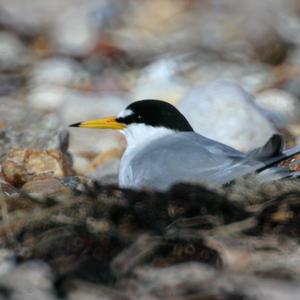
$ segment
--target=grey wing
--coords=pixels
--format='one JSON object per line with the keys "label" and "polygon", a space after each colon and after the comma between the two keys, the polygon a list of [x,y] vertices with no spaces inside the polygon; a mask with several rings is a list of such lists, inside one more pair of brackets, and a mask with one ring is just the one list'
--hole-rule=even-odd
{"label": "grey wing", "polygon": [[159,189],[166,189],[176,182],[193,182],[198,181],[220,184],[226,183],[237,177],[246,173],[249,166],[255,164],[262,164],[259,162],[249,161],[244,154],[228,146],[216,142],[194,133],[180,133],[158,140],[147,146],[132,159],[131,164],[131,169],[133,185],[138,188],[145,187],[153,187]]}

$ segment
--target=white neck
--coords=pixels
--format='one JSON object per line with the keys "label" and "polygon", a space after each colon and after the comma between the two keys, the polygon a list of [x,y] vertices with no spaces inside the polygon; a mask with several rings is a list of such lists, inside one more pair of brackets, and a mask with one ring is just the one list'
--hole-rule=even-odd
{"label": "white neck", "polygon": [[162,127],[155,127],[143,124],[132,124],[128,126],[127,127],[123,132],[125,135],[127,142],[127,148],[130,148],[141,147],[148,143],[153,141],[154,140],[165,136],[176,132],[172,130]]}

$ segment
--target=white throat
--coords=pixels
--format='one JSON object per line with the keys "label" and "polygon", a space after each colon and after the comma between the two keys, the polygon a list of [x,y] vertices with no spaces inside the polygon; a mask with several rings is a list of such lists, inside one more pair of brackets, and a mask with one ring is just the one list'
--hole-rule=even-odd
{"label": "white throat", "polygon": [[127,126],[127,127],[123,132],[125,135],[127,142],[127,148],[130,148],[141,147],[156,139],[163,137],[170,134],[175,133],[175,131],[168,129],[164,127],[155,127],[143,124],[131,124]]}

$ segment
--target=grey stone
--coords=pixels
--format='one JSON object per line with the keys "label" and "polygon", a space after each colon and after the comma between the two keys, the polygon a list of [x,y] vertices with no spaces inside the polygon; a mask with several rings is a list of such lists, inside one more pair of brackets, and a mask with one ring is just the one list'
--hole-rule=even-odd
{"label": "grey stone", "polygon": [[262,108],[266,110],[271,118],[275,116],[275,121],[280,127],[284,127],[290,123],[294,123],[298,122],[300,115],[300,104],[299,100],[294,97],[293,95],[286,91],[277,89],[268,89],[258,94],[255,101]]}
{"label": "grey stone", "polygon": [[[225,295],[230,298],[240,297],[248,299],[257,299],[261,300],[274,299],[278,300],[283,298],[293,300],[298,298],[300,289],[297,283],[286,281],[281,281],[274,279],[269,279],[252,276],[246,273],[242,274],[233,272],[224,274],[216,272],[212,269],[195,262],[193,263],[184,263],[165,268],[158,268],[140,267],[135,270],[135,275],[138,281],[135,285],[136,289],[133,292],[131,296],[140,297],[140,299],[159,299],[180,298],[184,299],[193,295],[199,296],[205,299],[217,299],[221,298]],[[153,295],[160,295],[157,298]]]}
{"label": "grey stone", "polygon": [[[61,11],[63,6],[65,2],[58,0],[54,0],[50,2],[45,2],[43,3],[38,0],[21,1],[15,0],[2,0],[0,7],[2,12],[1,17],[1,21],[7,26],[9,26],[20,32],[25,34],[32,33],[38,33],[45,28],[47,24],[51,23],[57,14]],[[76,0],[71,3],[76,4]]]}
{"label": "grey stone", "polygon": [[[240,61],[249,63],[255,59],[273,63],[282,61],[286,54],[286,48],[283,37],[278,33],[278,26],[292,16],[297,21],[296,10],[294,1],[273,1],[272,5],[268,2],[263,2],[258,0],[240,2],[229,0],[225,1],[215,1],[209,5],[202,1],[194,3],[190,10],[180,1],[164,1],[162,5],[161,1],[153,1],[136,6],[125,18],[125,24],[115,34],[118,45],[134,55],[150,55],[155,56],[165,52],[188,53],[193,52],[198,54],[210,52],[215,60]],[[146,30],[137,30],[140,28],[146,28]]]}
{"label": "grey stone", "polygon": [[70,188],[68,188],[61,183],[61,181],[55,178],[50,178],[48,179],[36,180],[25,183],[22,188],[21,191],[35,199],[43,203],[47,202],[49,198],[57,202],[64,202],[69,201],[71,196],[72,196],[72,192]]}
{"label": "grey stone", "polygon": [[272,67],[268,65],[259,63],[255,61],[247,64],[241,64],[236,62],[219,60],[206,53],[200,56],[198,61],[193,61],[189,60],[188,64],[189,68],[186,72],[188,77],[192,79],[194,86],[198,86],[204,83],[222,80],[235,82],[242,86],[249,93],[253,94],[260,90],[264,89],[267,86],[275,85],[277,78],[273,71]]}
{"label": "grey stone", "polygon": [[58,110],[59,110],[64,100],[67,96],[69,92],[69,89],[65,87],[51,84],[41,84],[43,85],[38,85],[31,88],[29,96],[29,103],[35,108],[39,110],[49,111]]}
{"label": "grey stone", "polygon": [[179,102],[177,107],[184,114],[191,124],[195,131],[207,137],[221,142],[243,151],[248,151],[264,144],[272,134],[276,132],[275,128],[256,105],[252,96],[235,83],[228,81],[217,80],[211,82],[205,83],[200,86],[193,89]]}
{"label": "grey stone", "polygon": [[44,115],[32,110],[31,107],[20,104],[11,100],[2,98],[0,101],[2,101],[6,104],[0,106],[0,116],[2,127],[0,130],[0,161],[3,160],[4,155],[12,148],[28,148],[42,150],[52,149],[61,151],[66,153],[68,146],[68,133],[61,125],[58,118],[53,114]]}
{"label": "grey stone", "polygon": [[9,290],[10,295],[10,299],[21,300],[36,300],[43,299],[48,300],[57,299],[54,295],[54,291],[52,286],[54,278],[52,272],[47,264],[40,261],[31,261],[22,264],[14,268],[9,272],[0,277],[0,284]]}
{"label": "grey stone", "polygon": [[103,286],[99,284],[95,284],[83,281],[76,280],[72,280],[72,284],[75,288],[69,292],[68,295],[68,299],[71,300],[83,300],[81,299],[90,300],[128,300],[133,299],[128,297],[121,291]]}
{"label": "grey stone", "polygon": [[97,167],[96,170],[88,174],[93,179],[98,181],[102,184],[118,184],[118,173],[119,169],[120,161],[119,159],[110,159],[110,160],[106,162],[102,165]]}
{"label": "grey stone", "polygon": [[172,102],[174,103],[183,96],[186,92],[188,85],[184,80],[177,75],[180,69],[180,64],[182,61],[182,59],[174,57],[175,58],[166,58],[162,57],[141,70],[138,75],[137,81],[132,91],[132,96],[131,96],[134,101],[144,99],[159,99]]}
{"label": "grey stone", "polygon": [[0,179],[0,199],[4,199],[17,198],[21,195],[20,194],[19,190],[18,190],[12,186],[7,182],[3,179]]}
{"label": "grey stone", "polygon": [[62,85],[75,84],[73,83],[80,82],[85,76],[89,76],[82,69],[79,63],[74,60],[70,58],[65,58],[55,57],[40,61],[35,64],[31,74],[31,85],[51,84]]}
{"label": "grey stone", "polygon": [[93,23],[91,19],[87,17],[87,13],[89,6],[83,3],[76,6],[70,6],[65,9],[62,13],[58,15],[53,25],[51,32],[51,36],[56,48],[61,52],[77,56],[84,55],[92,51],[96,44],[97,40],[97,27]]}
{"label": "grey stone", "polygon": [[6,274],[11,271],[14,267],[16,263],[16,257],[15,252],[12,251],[7,249],[0,249],[0,277],[4,276]]}
{"label": "grey stone", "polygon": [[88,177],[78,176],[68,176],[70,177],[65,177],[62,181],[62,183],[64,186],[69,188],[74,191],[81,192],[87,192],[89,188],[93,187],[93,181],[92,179]]}
{"label": "grey stone", "polygon": [[0,69],[3,70],[9,70],[14,69],[18,67],[23,66],[29,62],[29,53],[23,44],[17,36],[12,33],[4,32],[0,32]]}

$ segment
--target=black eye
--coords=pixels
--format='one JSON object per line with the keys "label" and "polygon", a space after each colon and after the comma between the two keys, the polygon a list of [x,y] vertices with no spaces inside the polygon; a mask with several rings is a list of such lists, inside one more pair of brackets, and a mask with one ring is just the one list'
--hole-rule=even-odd
{"label": "black eye", "polygon": [[143,119],[141,115],[138,115],[137,118],[138,121],[142,121],[142,119]]}

